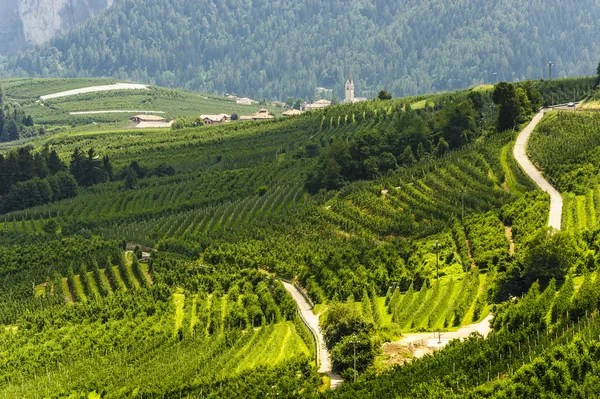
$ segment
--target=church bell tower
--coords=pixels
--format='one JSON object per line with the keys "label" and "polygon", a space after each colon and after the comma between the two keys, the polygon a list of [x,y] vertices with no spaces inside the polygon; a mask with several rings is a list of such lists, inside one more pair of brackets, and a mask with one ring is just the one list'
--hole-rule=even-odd
{"label": "church bell tower", "polygon": [[345,83],[345,93],[344,102],[346,103],[350,103],[354,101],[354,83],[352,75],[352,70],[350,69],[348,78]]}

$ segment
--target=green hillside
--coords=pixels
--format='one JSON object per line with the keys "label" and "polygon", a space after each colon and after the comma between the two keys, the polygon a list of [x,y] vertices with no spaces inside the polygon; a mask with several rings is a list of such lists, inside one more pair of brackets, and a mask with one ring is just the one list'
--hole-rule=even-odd
{"label": "green hillside", "polygon": [[[563,232],[547,233],[548,199],[521,170],[512,155],[515,137],[513,130],[497,131],[499,123],[522,127],[549,97],[563,98],[587,86],[589,78],[545,82],[529,82],[400,99],[340,105],[286,119],[171,130],[76,127],[29,139],[25,148],[14,142],[0,149],[0,333],[3,351],[0,364],[0,396],[25,398],[43,394],[50,397],[242,398],[287,397],[416,397],[443,396],[492,397],[494,392],[529,392],[536,389],[532,371],[560,368],[561,352],[582,360],[570,360],[569,367],[595,368],[598,293],[596,225],[586,221],[587,231],[572,227]],[[546,116],[530,141],[548,175],[557,177],[592,153],[595,116],[555,111]],[[375,374],[381,344],[417,333],[452,332],[485,319],[492,311],[494,332],[488,340],[476,336],[421,359]],[[316,367],[314,342],[279,278],[295,281],[315,304],[335,372],[347,381],[331,392]],[[571,389],[566,396],[596,393],[591,376],[568,369],[566,383],[544,382],[543,389],[558,393],[558,385]],[[583,181],[579,172],[567,182],[587,185],[583,195],[594,189],[593,172]],[[556,127],[567,137],[544,144],[544,133]],[[24,85],[20,94],[32,100],[43,88]],[[556,145],[568,148],[556,156],[544,150]],[[359,382],[352,384],[355,348]],[[50,81],[51,86],[69,87],[74,82]],[[587,200],[576,209],[594,210]],[[505,111],[515,103],[518,114]]]}
{"label": "green hillside", "polygon": [[116,79],[95,78],[85,79],[49,79],[19,78],[17,79],[0,79],[0,86],[3,87],[7,103],[18,105],[23,112],[33,117],[35,124],[45,126],[46,130],[53,131],[58,126],[85,126],[85,131],[93,129],[126,127],[130,118],[141,112],[120,112],[89,114],[71,114],[75,113],[101,111],[144,111],[153,112],[169,121],[177,118],[198,117],[203,114],[225,114],[252,115],[261,108],[267,108],[271,115],[281,115],[283,109],[266,104],[244,105],[236,104],[235,100],[220,96],[196,93],[188,91],[150,86],[148,90],[121,90],[72,95],[43,101],[39,101],[40,96],[81,88],[104,85],[109,85],[123,82]]}
{"label": "green hillside", "polygon": [[56,37],[47,44],[30,50],[3,63],[3,74],[15,76],[107,76],[205,92],[232,93],[250,97],[285,100],[289,96],[314,99],[317,86],[333,89],[338,98],[344,97],[342,88],[351,66],[356,83],[357,95],[372,98],[383,88],[398,97],[454,89],[503,80],[535,79],[547,74],[548,61],[553,61],[553,77],[586,75],[594,72],[599,51],[597,43],[589,38],[598,36],[600,8],[594,0],[585,0],[576,7],[566,7],[558,0],[521,2],[503,1],[499,3],[449,2],[437,0],[399,2],[373,1],[259,1],[185,0],[174,2],[163,0],[121,0],[82,26],[63,36]]}

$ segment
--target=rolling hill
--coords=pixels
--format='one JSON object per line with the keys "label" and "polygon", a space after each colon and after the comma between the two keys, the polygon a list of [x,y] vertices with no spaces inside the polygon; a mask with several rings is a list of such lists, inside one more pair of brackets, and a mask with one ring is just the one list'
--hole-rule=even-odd
{"label": "rolling hill", "polygon": [[240,105],[234,100],[220,96],[148,85],[148,90],[121,90],[79,94],[39,101],[41,96],[76,89],[114,84],[122,81],[107,78],[61,79],[14,78],[16,79],[0,79],[0,86],[3,87],[7,102],[33,117],[36,125],[43,126],[49,132],[73,128],[86,130],[128,127],[129,118],[140,113],[155,113],[168,121],[179,118],[198,117],[203,114],[225,114],[252,115],[261,108],[267,108],[272,116],[280,116],[284,109],[268,104]]}
{"label": "rolling hill", "polygon": [[[391,100],[377,100],[334,106],[289,118],[168,130],[80,126],[0,148],[0,342],[5,351],[0,354],[0,396],[29,398],[35,396],[106,398],[131,397],[263,398],[267,396],[298,398],[474,397],[514,397],[539,390],[568,397],[594,396],[598,390],[593,374],[599,364],[597,306],[600,283],[597,270],[596,173],[569,189],[577,196],[578,224],[568,222],[566,231],[548,233],[548,197],[537,188],[513,159],[514,131],[496,129],[506,104],[497,92],[503,88],[522,111],[511,122],[518,130],[549,98],[567,99],[588,89],[590,78],[508,84]],[[561,187],[579,178],[581,169],[597,168],[596,150],[580,151],[586,143],[597,148],[597,117],[573,112],[550,111],[531,138],[532,156]],[[395,352],[401,366],[387,368],[379,350],[383,342],[399,340],[400,335],[445,333],[484,319],[493,311],[493,333],[486,339],[475,335],[419,360],[419,345]],[[328,390],[328,378],[317,372],[314,341],[296,311],[296,304],[282,285],[281,278],[295,282],[314,305],[335,372],[346,380],[336,391]],[[91,81],[48,80],[14,81],[5,89],[13,100],[32,107],[40,94],[72,88]],[[188,99],[182,95],[160,106],[185,109]],[[136,93],[117,93],[114,101],[140,101]],[[56,100],[56,107],[77,107],[77,101]],[[91,100],[101,108],[110,100],[101,95]],[[565,171],[576,176],[564,183],[556,178]],[[570,140],[574,143],[557,156],[552,154]],[[156,99],[172,90],[156,88]]]}

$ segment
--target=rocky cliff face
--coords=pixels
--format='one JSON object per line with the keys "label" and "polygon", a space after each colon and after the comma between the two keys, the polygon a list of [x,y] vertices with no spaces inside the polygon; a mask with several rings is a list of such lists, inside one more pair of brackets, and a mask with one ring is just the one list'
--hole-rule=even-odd
{"label": "rocky cliff face", "polygon": [[14,53],[30,45],[42,44],[58,34],[65,33],[77,25],[85,21],[96,13],[112,5],[113,0],[0,0],[0,54],[4,55]]}

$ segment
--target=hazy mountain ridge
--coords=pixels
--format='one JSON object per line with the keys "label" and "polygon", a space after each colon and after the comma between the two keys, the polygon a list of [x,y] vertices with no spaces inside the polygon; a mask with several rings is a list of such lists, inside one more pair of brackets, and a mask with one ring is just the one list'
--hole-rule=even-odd
{"label": "hazy mountain ridge", "polygon": [[570,76],[594,73],[600,46],[589,39],[599,34],[600,5],[591,0],[585,0],[576,7],[566,7],[556,0],[517,3],[506,0],[492,4],[459,1],[443,2],[439,0],[414,1],[398,4],[377,0],[362,2],[351,0],[337,0],[329,2],[277,0],[268,2],[259,0],[120,0],[105,13],[64,37],[57,37],[45,46],[12,60],[7,67],[12,75],[38,74],[44,76],[109,76],[210,92],[228,92],[260,98],[312,97],[317,86],[333,87],[339,97],[349,64],[353,66],[357,96],[374,96],[379,89],[385,88],[397,96],[457,88],[497,80],[516,80],[540,77],[548,60],[555,64],[555,76]]}
{"label": "hazy mountain ridge", "polygon": [[28,45],[37,45],[45,43],[57,34],[64,34],[96,13],[112,5],[113,0],[1,0],[0,5],[0,54],[10,54],[20,50],[24,50]]}

